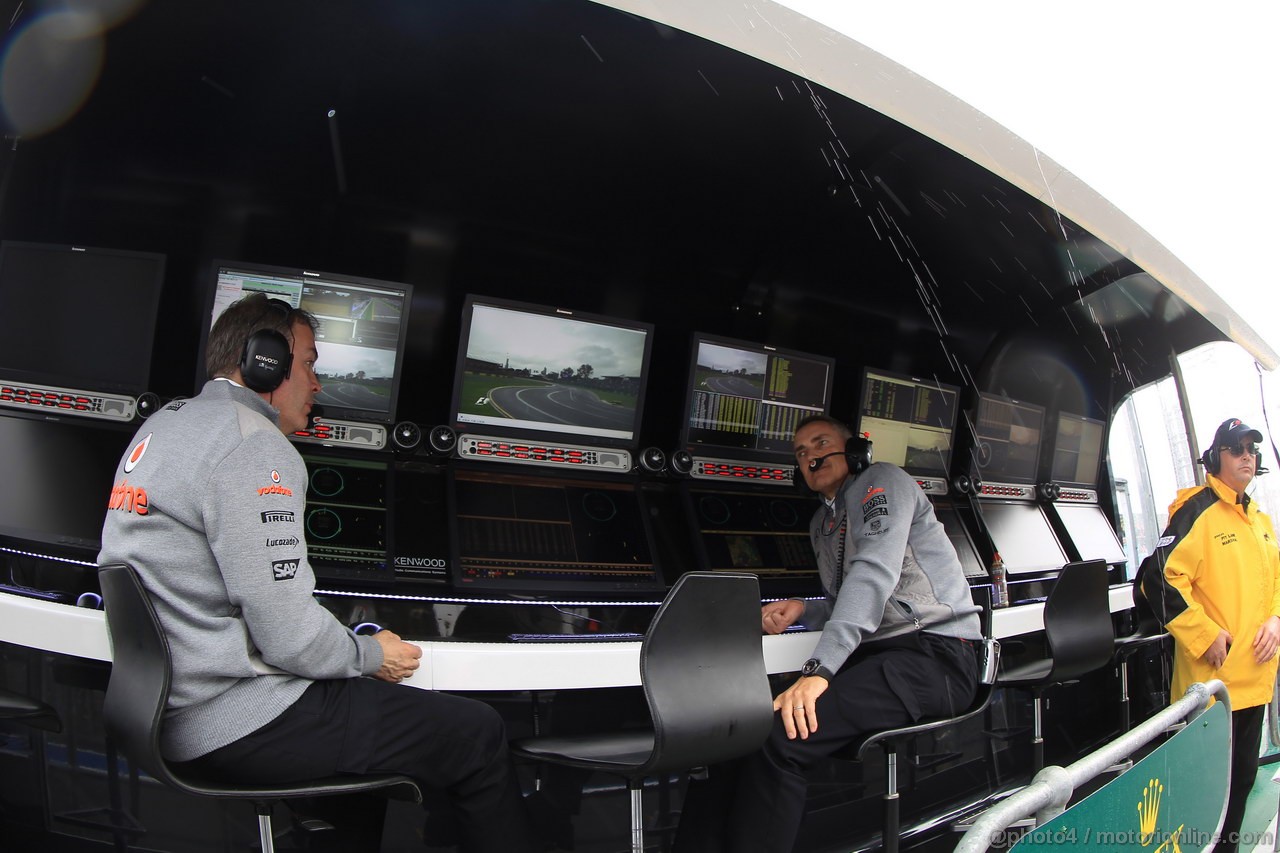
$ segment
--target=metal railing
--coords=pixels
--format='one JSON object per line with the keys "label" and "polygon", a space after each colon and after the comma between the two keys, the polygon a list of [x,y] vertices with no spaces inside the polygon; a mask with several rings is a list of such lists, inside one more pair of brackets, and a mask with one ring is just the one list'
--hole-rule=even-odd
{"label": "metal railing", "polygon": [[1063,813],[1075,790],[1127,758],[1174,726],[1194,720],[1209,706],[1210,698],[1216,698],[1223,703],[1229,715],[1230,705],[1226,687],[1217,679],[1191,685],[1183,697],[1122,736],[1067,767],[1047,766],[1037,773],[1028,786],[990,808],[977,818],[956,847],[957,853],[980,853],[1006,837],[1006,831],[1017,822],[1034,817],[1037,828]]}

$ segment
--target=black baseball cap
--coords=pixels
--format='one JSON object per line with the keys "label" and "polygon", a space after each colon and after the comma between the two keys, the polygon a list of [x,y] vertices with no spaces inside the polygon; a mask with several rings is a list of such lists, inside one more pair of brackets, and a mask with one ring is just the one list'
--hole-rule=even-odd
{"label": "black baseball cap", "polygon": [[1226,447],[1236,447],[1243,444],[1247,440],[1259,443],[1263,440],[1263,436],[1258,430],[1250,428],[1237,418],[1233,418],[1225,421],[1219,426],[1215,434],[1213,447],[1217,448]]}

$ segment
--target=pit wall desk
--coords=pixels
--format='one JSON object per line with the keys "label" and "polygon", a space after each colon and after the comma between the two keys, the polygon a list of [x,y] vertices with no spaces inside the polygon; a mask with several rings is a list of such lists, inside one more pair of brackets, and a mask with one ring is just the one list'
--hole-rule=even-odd
{"label": "pit wall desk", "polygon": [[[419,688],[461,692],[581,689],[638,686],[640,641],[504,642],[470,642],[454,640],[416,641],[423,651],[421,667],[405,684]],[[111,649],[105,624],[105,613],[97,610],[0,593],[0,641],[38,650],[110,662]],[[820,632],[799,632],[761,638],[768,673],[797,672],[819,641]],[[1043,601],[994,611],[993,634],[998,638],[1009,638],[1043,630]],[[1131,585],[1113,586],[1109,592],[1111,613],[1124,612],[1132,607]]]}

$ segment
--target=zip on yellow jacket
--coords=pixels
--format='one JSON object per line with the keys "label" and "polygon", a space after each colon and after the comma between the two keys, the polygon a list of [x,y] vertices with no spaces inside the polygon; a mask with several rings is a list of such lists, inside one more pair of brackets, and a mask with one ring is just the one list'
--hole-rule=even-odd
{"label": "zip on yellow jacket", "polygon": [[[1280,551],[1271,521],[1246,494],[1241,502],[1234,491],[1215,476],[1209,473],[1206,486],[1180,490],[1169,511],[1170,522],[1143,572],[1142,587],[1155,613],[1175,640],[1174,669],[1170,699],[1176,701],[1192,683],[1218,678],[1227,686],[1233,711],[1265,704],[1271,700],[1280,654],[1263,664],[1254,661],[1253,642],[1263,622],[1273,615],[1280,616]],[[1225,662],[1216,670],[1201,658],[1222,630],[1232,637]]]}

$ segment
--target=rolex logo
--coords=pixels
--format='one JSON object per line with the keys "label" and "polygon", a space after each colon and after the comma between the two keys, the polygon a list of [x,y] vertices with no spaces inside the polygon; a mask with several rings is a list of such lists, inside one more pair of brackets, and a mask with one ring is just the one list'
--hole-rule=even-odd
{"label": "rolex logo", "polygon": [[1137,807],[1139,817],[1140,843],[1143,847],[1150,845],[1154,839],[1155,830],[1164,786],[1158,779],[1151,779],[1148,784],[1143,790],[1142,798]]}

